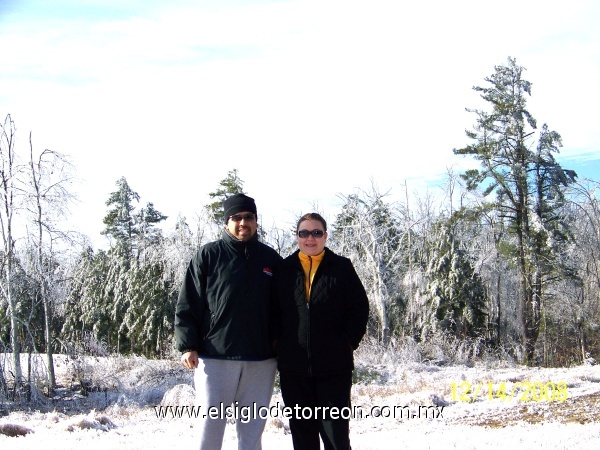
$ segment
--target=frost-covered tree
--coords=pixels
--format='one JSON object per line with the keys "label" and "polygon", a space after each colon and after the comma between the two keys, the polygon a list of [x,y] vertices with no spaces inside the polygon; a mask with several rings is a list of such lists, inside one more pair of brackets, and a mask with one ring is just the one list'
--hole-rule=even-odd
{"label": "frost-covered tree", "polygon": [[130,348],[132,352],[148,355],[159,355],[168,337],[172,335],[177,290],[173,289],[175,283],[170,272],[166,270],[162,246],[157,246],[153,252],[149,252],[143,261],[137,261],[132,267],[128,279],[127,293],[129,300],[129,306],[124,313],[123,319],[124,331],[130,343]]}
{"label": "frost-covered tree", "polygon": [[159,345],[157,336],[164,336],[164,323],[156,317],[158,311],[168,309],[167,302],[172,289],[169,283],[173,278],[165,273],[166,268],[163,232],[156,226],[166,219],[150,201],[145,207],[138,210],[136,205],[140,198],[123,177],[117,182],[118,190],[110,194],[107,204],[110,208],[104,220],[106,227],[103,233],[111,237],[111,248],[106,252],[101,251],[96,254],[88,248],[80,256],[80,261],[74,268],[67,305],[67,315],[63,331],[71,340],[86,335],[119,352],[141,352],[153,356]]}
{"label": "frost-covered tree", "polygon": [[34,155],[33,146],[30,133],[30,155],[27,173],[26,187],[27,197],[26,206],[32,225],[29,235],[30,244],[33,250],[32,267],[32,275],[37,281],[39,288],[39,300],[43,306],[44,316],[44,325],[45,347],[48,376],[48,386],[50,390],[56,385],[53,358],[53,346],[52,319],[55,303],[60,299],[54,294],[60,294],[62,281],[55,260],[58,253],[57,243],[69,244],[70,240],[68,234],[61,230],[58,225],[59,221],[67,216],[69,203],[75,198],[70,189],[72,180],[72,165],[64,154],[46,149],[38,155]]}
{"label": "frost-covered tree", "polygon": [[398,286],[398,272],[403,260],[403,241],[407,235],[406,230],[400,230],[393,206],[385,202],[382,194],[374,186],[370,192],[362,192],[341,198],[344,204],[334,223],[332,244],[336,245],[342,253],[352,259],[367,291],[369,299],[378,321],[380,338],[386,346],[391,336],[388,313],[389,305],[398,299],[399,291],[393,287]]}
{"label": "frost-covered tree", "polygon": [[114,245],[113,249],[117,249],[126,257],[133,255],[134,243],[134,239],[137,233],[135,215],[135,204],[139,201],[140,197],[138,193],[132,190],[124,176],[116,182],[118,189],[110,194],[106,204],[110,209],[102,221],[106,227],[101,233],[114,239]]}
{"label": "frost-covered tree", "polygon": [[426,338],[428,333],[434,331],[438,328],[462,337],[471,336],[480,336],[484,334],[487,321],[486,302],[486,290],[482,280],[473,267],[471,259],[454,234],[453,225],[447,222],[440,222],[434,231],[435,235],[432,245],[425,277],[427,284],[427,295],[430,300],[430,312],[428,316],[429,321],[422,331],[422,339]]}
{"label": "frost-covered tree", "polygon": [[[555,342],[570,343],[572,348],[567,349],[565,344],[562,349],[551,348],[549,352],[565,354],[566,359],[571,354],[577,362],[582,362],[592,357],[598,358],[600,354],[600,189],[600,183],[590,180],[583,180],[570,186],[569,191],[570,200],[565,212],[570,216],[571,230],[574,238],[564,249],[563,255],[569,267],[573,268],[574,276],[562,279],[556,294],[557,299],[551,311],[550,319],[555,324],[554,328],[559,332],[558,326],[569,331],[571,336],[552,337]],[[565,361],[550,361],[559,364]]]}
{"label": "frost-covered tree", "polygon": [[[21,158],[16,150],[16,128],[9,114],[0,128],[0,224],[3,245],[1,257],[3,276],[0,282],[2,289],[2,301],[6,301],[8,315],[11,321],[11,340],[15,380],[22,381],[19,353],[21,347],[26,346],[29,352],[41,345],[45,348],[47,362],[48,386],[51,390],[55,383],[52,353],[54,343],[53,322],[53,310],[60,297],[61,284],[58,242],[65,248],[69,243],[66,238],[68,234],[60,229],[59,224],[68,214],[67,207],[73,196],[70,190],[71,165],[66,156],[47,149],[35,155],[30,132],[28,159]],[[38,339],[40,331],[45,338]]]}
{"label": "frost-covered tree", "polygon": [[212,214],[216,223],[220,225],[224,221],[222,205],[225,199],[234,194],[245,193],[243,189],[244,181],[239,176],[238,169],[233,169],[227,173],[227,176],[219,182],[219,187],[213,192],[209,193],[209,197],[213,200],[209,205],[205,206]]}
{"label": "frost-covered tree", "polygon": [[[454,213],[452,218],[453,228],[460,241],[472,262],[473,268],[480,277],[486,286],[487,300],[486,308],[488,321],[486,325],[488,342],[495,345],[510,344],[515,340],[520,340],[511,330],[521,329],[514,319],[517,315],[511,311],[516,305],[512,300],[511,289],[506,287],[514,285],[517,278],[511,264],[510,251],[507,258],[505,253],[506,243],[505,222],[500,216],[494,204],[486,201],[481,196],[476,195],[469,198],[469,204]],[[510,250],[514,247],[509,245]]]}
{"label": "frost-covered tree", "polygon": [[549,130],[545,124],[539,132],[536,121],[527,109],[527,99],[531,94],[531,83],[523,78],[524,68],[517,65],[515,59],[509,58],[507,64],[495,67],[495,73],[485,79],[489,86],[474,88],[489,105],[492,110],[467,110],[476,114],[477,120],[473,130],[466,133],[473,143],[461,149],[453,150],[457,154],[472,156],[480,162],[480,169],[467,170],[463,176],[469,189],[482,188],[485,195],[496,193],[496,206],[507,223],[507,228],[516,238],[516,245],[512,254],[519,271],[523,354],[527,363],[534,362],[535,348],[539,334],[544,284],[547,279],[553,253],[550,235],[557,229],[556,200],[558,195],[575,177],[575,172],[563,170],[552,156],[562,144],[558,133]]}
{"label": "frost-covered tree", "polygon": [[157,210],[152,202],[148,202],[145,207],[139,210],[135,216],[137,243],[138,248],[142,249],[146,249],[160,243],[162,236],[162,230],[156,226],[168,218]]}
{"label": "frost-covered tree", "polygon": [[86,340],[98,343],[104,342],[108,348],[112,346],[111,338],[117,334],[118,324],[112,320],[110,313],[112,298],[105,296],[105,290],[110,263],[110,258],[107,252],[101,250],[97,253],[90,247],[86,247],[72,263],[68,275],[68,289],[64,309],[64,321],[61,333],[62,348],[70,349],[83,344]]}
{"label": "frost-covered tree", "polygon": [[11,116],[7,115],[4,122],[0,127],[0,230],[2,234],[2,281],[0,285],[2,289],[2,296],[7,304],[7,310],[10,321],[10,337],[12,349],[14,374],[15,382],[19,383],[22,379],[22,374],[20,358],[20,335],[21,321],[18,314],[19,303],[14,293],[14,283],[15,249],[14,218],[19,204],[20,188],[18,179],[21,168],[18,161],[18,156],[15,149],[15,140],[16,128]]}

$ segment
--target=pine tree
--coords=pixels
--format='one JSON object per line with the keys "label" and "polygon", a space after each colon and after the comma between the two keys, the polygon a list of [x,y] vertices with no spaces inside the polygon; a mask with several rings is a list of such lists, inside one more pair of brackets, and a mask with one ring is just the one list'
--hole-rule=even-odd
{"label": "pine tree", "polygon": [[111,193],[105,204],[111,208],[103,220],[106,227],[101,233],[113,238],[118,249],[124,253],[127,257],[131,255],[133,251],[133,244],[136,233],[134,212],[135,208],[134,202],[137,203],[140,198],[139,194],[131,189],[125,178],[121,177],[116,183],[118,190]]}
{"label": "pine tree", "polygon": [[233,169],[227,173],[227,177],[220,181],[219,186],[216,191],[209,193],[209,197],[214,201],[205,207],[213,214],[215,223],[220,224],[224,223],[223,203],[225,199],[234,194],[245,193],[243,189],[244,182],[239,178],[238,169]]}
{"label": "pine tree", "polygon": [[460,336],[479,336],[483,334],[486,324],[486,292],[484,284],[479,275],[475,272],[467,253],[462,247],[460,242],[456,237],[450,223],[441,223],[436,226],[437,230],[436,238],[430,251],[429,261],[426,273],[427,290],[431,303],[431,313],[429,319],[429,325],[424,328],[423,333],[438,327]]}
{"label": "pine tree", "polygon": [[117,323],[112,320],[110,313],[113,298],[106,296],[105,290],[108,280],[109,265],[111,260],[108,254],[102,250],[95,254],[91,247],[86,247],[79,255],[72,266],[69,276],[69,281],[65,306],[64,321],[61,332],[61,339],[65,348],[72,348],[78,344],[91,341],[99,343],[103,342],[107,347],[111,347],[111,338],[117,334]]}
{"label": "pine tree", "polygon": [[526,363],[534,362],[535,348],[540,330],[541,309],[543,302],[543,285],[551,264],[547,264],[552,251],[544,236],[550,229],[558,230],[557,199],[561,190],[575,179],[575,172],[563,170],[552,156],[562,144],[558,133],[551,131],[544,125],[541,132],[537,132],[537,123],[527,109],[527,97],[531,95],[531,83],[523,78],[524,68],[517,65],[515,59],[509,57],[507,65],[495,67],[495,73],[485,79],[491,86],[474,88],[491,107],[491,112],[480,110],[467,110],[478,115],[474,131],[467,131],[467,136],[475,142],[462,149],[454,150],[455,154],[470,155],[481,162],[481,168],[466,171],[463,176],[469,189],[483,188],[484,196],[496,192],[496,205],[503,219],[507,221],[509,231],[516,236],[517,243],[513,256],[519,270],[520,282],[522,337],[524,359]]}
{"label": "pine tree", "polygon": [[[157,210],[152,202],[137,211],[136,204],[141,197],[131,188],[124,177],[117,181],[118,190],[112,193],[106,203],[110,208],[104,219],[105,229],[102,233],[114,238],[106,259],[98,262],[103,264],[105,278],[96,301],[101,304],[105,315],[97,318],[111,322],[100,329],[93,329],[93,335],[100,339],[104,339],[119,352],[139,351],[144,352],[150,348],[144,335],[153,337],[156,332],[151,326],[157,321],[148,321],[146,314],[162,307],[165,302],[165,295],[155,295],[157,285],[161,286],[163,265],[156,262],[151,255],[156,253],[155,249],[161,247],[163,239],[162,231],[156,226],[167,218]],[[96,265],[92,264],[88,267],[93,271]]]}

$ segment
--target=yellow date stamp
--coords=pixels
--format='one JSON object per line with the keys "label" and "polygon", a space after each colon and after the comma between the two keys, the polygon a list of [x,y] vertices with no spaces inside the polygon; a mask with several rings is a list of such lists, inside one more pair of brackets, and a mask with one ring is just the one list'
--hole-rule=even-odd
{"label": "yellow date stamp", "polygon": [[451,382],[452,398],[453,401],[467,402],[475,402],[477,399],[488,400],[500,399],[501,401],[540,402],[565,401],[569,398],[567,385],[565,381],[556,382],[550,381],[546,382],[538,381],[518,381],[513,383],[502,382],[498,383],[486,382],[471,383],[467,381],[458,382]]}

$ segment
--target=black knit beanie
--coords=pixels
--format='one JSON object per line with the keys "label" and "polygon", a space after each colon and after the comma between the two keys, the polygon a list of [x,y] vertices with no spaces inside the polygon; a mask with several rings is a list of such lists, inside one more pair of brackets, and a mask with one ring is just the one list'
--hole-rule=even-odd
{"label": "black knit beanie", "polygon": [[244,194],[234,194],[226,199],[223,204],[225,222],[227,223],[229,217],[240,212],[247,211],[252,213],[256,215],[257,211],[254,199]]}

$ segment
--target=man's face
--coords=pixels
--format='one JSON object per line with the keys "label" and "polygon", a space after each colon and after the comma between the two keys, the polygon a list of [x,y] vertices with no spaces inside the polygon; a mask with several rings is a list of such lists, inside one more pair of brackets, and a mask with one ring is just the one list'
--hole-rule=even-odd
{"label": "man's face", "polygon": [[257,222],[256,217],[252,212],[244,211],[235,214],[229,217],[226,226],[229,232],[235,237],[240,240],[245,241],[249,240],[257,232]]}

